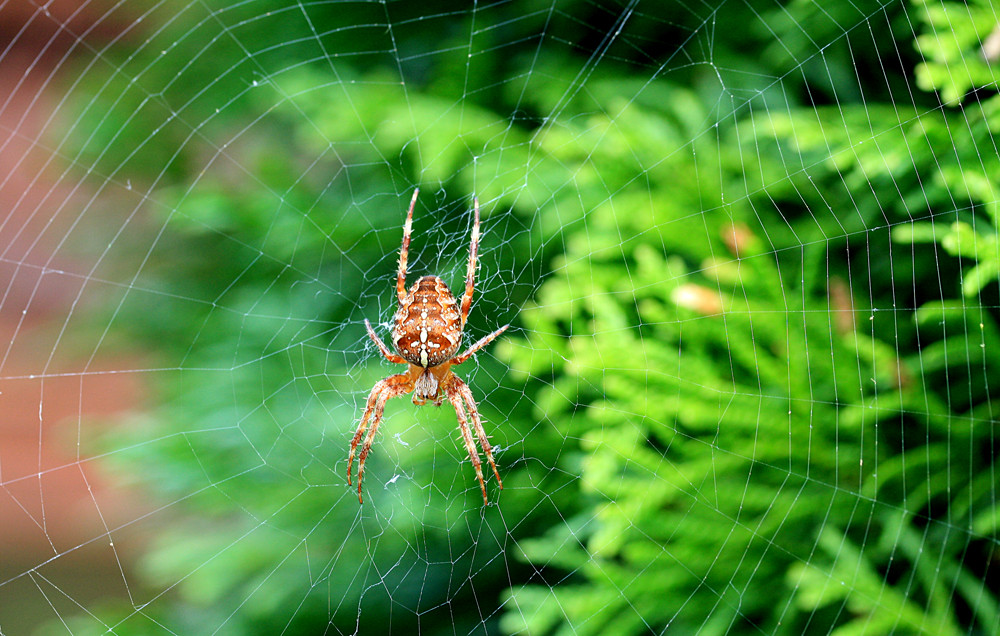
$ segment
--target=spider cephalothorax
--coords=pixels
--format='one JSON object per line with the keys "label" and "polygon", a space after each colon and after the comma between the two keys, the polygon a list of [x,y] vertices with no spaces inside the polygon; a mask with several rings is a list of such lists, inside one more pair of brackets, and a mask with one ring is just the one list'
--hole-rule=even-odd
{"label": "spider cephalothorax", "polygon": [[[392,342],[398,354],[391,352],[375,333],[369,322],[365,320],[367,332],[384,357],[391,362],[409,365],[406,372],[388,377],[375,384],[368,398],[365,411],[352,441],[348,464],[348,483],[351,484],[353,462],[357,446],[364,440],[359,459],[358,476],[358,499],[362,501],[361,485],[364,467],[388,399],[411,393],[414,404],[420,405],[429,400],[439,406],[446,397],[454,407],[465,446],[475,469],[485,504],[487,497],[480,460],[470,428],[469,419],[501,489],[502,485],[474,399],[468,386],[451,372],[451,367],[463,362],[506,330],[509,324],[482,338],[461,355],[456,356],[472,301],[479,235],[479,215],[478,200],[474,200],[474,217],[465,292],[462,297],[461,306],[443,281],[438,276],[422,276],[407,293],[405,285],[407,258],[412,226],[412,215],[419,190],[415,190],[407,214],[398,268],[396,289],[399,305],[394,317]],[[372,426],[365,435],[370,418]]]}

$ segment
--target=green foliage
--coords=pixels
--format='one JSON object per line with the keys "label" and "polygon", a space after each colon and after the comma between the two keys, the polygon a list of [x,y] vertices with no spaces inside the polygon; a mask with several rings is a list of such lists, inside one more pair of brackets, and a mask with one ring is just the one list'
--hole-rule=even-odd
{"label": "green foliage", "polygon": [[942,153],[932,174],[934,188],[951,201],[940,216],[934,215],[931,221],[893,228],[893,238],[900,243],[938,243],[948,255],[959,258],[964,270],[961,285],[964,296],[972,298],[1000,276],[1000,244],[997,237],[1000,224],[1000,191],[995,184],[995,175],[1000,173],[1000,155],[981,152],[980,148],[989,147],[1000,130],[1000,97],[993,96],[970,114],[966,112],[930,117],[921,122],[929,136],[941,137],[948,136],[953,139],[954,151]]}
{"label": "green foliage", "polygon": [[[685,230],[671,202],[691,197],[676,183],[622,195],[588,215],[588,232],[574,236],[533,306],[521,312],[527,341],[504,343],[512,368],[528,378],[555,373],[557,380],[539,396],[536,417],[567,419],[582,444],[566,464],[581,466],[580,490],[588,505],[581,514],[534,540],[521,542],[526,557],[538,566],[563,568],[574,575],[556,588],[534,585],[513,589],[503,628],[512,633],[630,633],[658,632],[667,625],[686,633],[722,633],[737,626],[775,630],[782,621],[793,627],[792,588],[782,583],[794,566],[809,561],[823,527],[847,527],[871,517],[873,507],[861,495],[865,483],[878,470],[877,431],[880,422],[899,417],[902,377],[911,373],[890,346],[851,328],[837,331],[819,263],[801,263],[808,276],[804,288],[790,283],[776,266],[775,258],[744,225],[752,216],[747,207],[729,206],[697,219],[717,230],[698,242],[698,231]],[[616,228],[623,240],[602,246],[603,228]],[[739,258],[725,257],[724,239],[732,235]],[[670,241],[670,237],[685,237],[687,260]],[[695,166],[678,164],[679,174],[695,174]],[[599,152],[592,160],[614,162]]]}
{"label": "green foliage", "polygon": [[996,85],[1000,77],[996,63],[1000,54],[996,43],[990,44],[991,35],[995,39],[1000,26],[995,3],[990,0],[974,0],[970,2],[957,2],[934,0],[912,0],[924,27],[916,38],[916,45],[925,61],[916,67],[917,85],[924,91],[939,90],[944,103],[954,105],[961,101],[969,91]]}
{"label": "green foliage", "polygon": [[[685,633],[729,633],[760,629],[767,633],[938,633],[991,632],[998,627],[997,596],[983,579],[996,543],[995,463],[992,450],[996,431],[991,390],[1000,377],[989,351],[999,344],[994,316],[959,304],[925,303],[911,325],[884,313],[858,311],[857,295],[867,292],[876,307],[932,279],[912,254],[892,250],[887,232],[871,230],[888,222],[897,241],[927,237],[929,223],[910,223],[916,215],[955,209],[956,199],[982,205],[992,221],[997,198],[988,175],[1000,174],[993,143],[993,98],[971,113],[923,113],[872,103],[774,112],[754,119],[741,160],[755,178],[746,190],[767,195],[752,211],[732,204],[724,212],[739,225],[760,222],[760,210],[775,207],[792,223],[793,240],[766,221],[753,233],[767,236],[774,252],[760,251],[761,240],[739,229],[732,260],[719,259],[719,245],[687,239],[687,263],[662,247],[661,228],[676,222],[664,202],[683,195],[683,184],[642,193],[653,212],[630,215],[647,223],[624,234],[620,253],[608,256],[590,241],[598,228],[622,225],[609,204],[588,216],[588,234],[567,241],[568,252],[523,317],[528,341],[506,345],[513,367],[529,377],[555,368],[557,379],[538,402],[545,415],[580,411],[578,387],[597,387],[572,430],[582,438],[579,455],[566,463],[581,466],[580,490],[590,504],[580,515],[523,546],[531,562],[573,573],[556,588],[536,584],[513,588],[503,628],[512,633],[639,633],[670,627]],[[995,271],[995,230],[975,238],[964,227],[942,238],[945,248],[978,263],[964,280],[966,294],[975,294]],[[855,235],[866,242],[862,272],[894,272],[893,280],[861,282],[851,277],[853,299],[828,272],[851,270],[851,263],[829,258],[841,242],[849,253]],[[708,227],[722,213],[704,204]],[[782,252],[785,245],[802,247],[797,260]],[[850,201],[850,210],[834,208],[834,200]],[[627,239],[633,233],[647,240],[638,246]],[[691,165],[680,173],[704,174]]]}
{"label": "green foliage", "polygon": [[[848,538],[829,527],[821,531],[818,546],[820,564],[796,564],[789,573],[798,588],[797,601],[803,610],[810,611],[817,607],[840,606],[847,610],[850,621],[830,632],[835,636],[872,633],[929,634],[949,635],[962,633],[950,609],[947,590],[939,584],[932,571],[930,580],[921,576],[917,583],[904,590],[886,585],[883,573],[891,558],[911,558],[924,569],[921,554],[923,540],[913,528],[896,524],[898,533],[889,536],[893,548],[886,556],[884,544],[862,550]],[[918,599],[926,591],[934,592],[931,602],[926,605]]]}
{"label": "green foliage", "polygon": [[959,107],[968,94],[995,90],[1000,49],[1000,27],[994,2],[981,1],[969,3],[941,2],[916,2],[924,27],[916,39],[917,47],[926,60],[916,68],[917,84],[926,91],[938,90],[945,105],[959,108],[934,116],[922,116],[918,123],[929,139],[940,140],[936,145],[941,151],[931,172],[934,189],[950,199],[951,205],[941,201],[942,215],[935,214],[930,221],[894,228],[893,237],[901,243],[937,243],[951,256],[959,258],[963,268],[962,291],[967,298],[975,297],[1000,276],[1000,245],[997,234],[1000,217],[1000,193],[995,182],[1000,170],[1000,157],[995,150],[995,139],[1000,130],[1000,97],[994,96]]}

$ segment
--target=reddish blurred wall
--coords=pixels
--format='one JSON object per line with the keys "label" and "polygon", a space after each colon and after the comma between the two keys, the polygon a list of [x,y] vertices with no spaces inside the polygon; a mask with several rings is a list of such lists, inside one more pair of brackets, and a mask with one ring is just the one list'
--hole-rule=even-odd
{"label": "reddish blurred wall", "polygon": [[61,272],[88,272],[88,264],[76,263],[58,247],[75,215],[73,207],[90,198],[86,185],[74,182],[58,157],[52,157],[53,116],[74,57],[100,49],[125,30],[105,9],[111,5],[75,0],[0,0],[0,634],[22,634],[62,613],[78,613],[74,600],[85,604],[104,595],[123,597],[138,592],[129,569],[136,539],[127,524],[142,514],[135,507],[136,497],[115,486],[78,448],[78,440],[90,433],[89,428],[136,410],[143,392],[135,374],[102,372],[137,366],[124,360],[75,361],[51,354],[85,278],[68,276]]}

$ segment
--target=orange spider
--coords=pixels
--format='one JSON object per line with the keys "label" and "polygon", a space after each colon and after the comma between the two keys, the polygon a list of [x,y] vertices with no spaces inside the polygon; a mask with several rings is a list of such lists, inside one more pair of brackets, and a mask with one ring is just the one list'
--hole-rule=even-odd
{"label": "orange spider", "polygon": [[[360,456],[357,476],[359,504],[363,501],[361,492],[364,467],[388,399],[411,393],[414,405],[423,405],[429,399],[438,407],[446,396],[455,409],[460,430],[482,490],[484,504],[488,504],[480,460],[466,416],[467,407],[478,438],[501,489],[502,485],[472,392],[466,384],[451,371],[451,367],[462,363],[505,331],[509,324],[482,338],[462,354],[455,356],[461,342],[466,321],[472,302],[479,235],[479,212],[478,199],[474,199],[474,219],[465,289],[460,310],[455,297],[441,278],[431,275],[421,277],[407,293],[405,283],[408,251],[411,233],[413,211],[419,192],[418,188],[413,195],[406,218],[398,269],[396,289],[399,305],[394,317],[392,340],[398,355],[390,351],[375,333],[366,318],[365,323],[368,334],[385,358],[393,363],[410,365],[406,372],[388,377],[375,384],[368,398],[365,411],[352,441],[347,470],[348,484],[351,484],[354,456],[361,439],[365,437]],[[366,427],[373,413],[371,427],[365,438]]]}

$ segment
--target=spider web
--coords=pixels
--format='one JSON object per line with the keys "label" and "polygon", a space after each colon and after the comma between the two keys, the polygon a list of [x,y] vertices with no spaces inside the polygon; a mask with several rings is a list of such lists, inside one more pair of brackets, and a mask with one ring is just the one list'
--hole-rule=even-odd
{"label": "spider web", "polygon": [[[988,634],[999,630],[995,429],[998,244],[999,14],[990,2],[722,3],[511,1],[472,4],[263,0],[73,2],[0,1],[0,170],[3,357],[0,366],[0,634],[377,633],[893,633]],[[365,318],[387,339],[395,306],[394,279],[406,206],[418,186],[408,280],[434,273],[462,292],[475,195],[482,209],[479,267],[465,345],[508,323],[505,335],[455,371],[473,388],[504,486],[484,470],[490,504],[485,507],[450,408],[390,400],[366,469],[361,506],[345,475],[348,448],[372,385],[401,368],[386,362],[365,335]]]}

